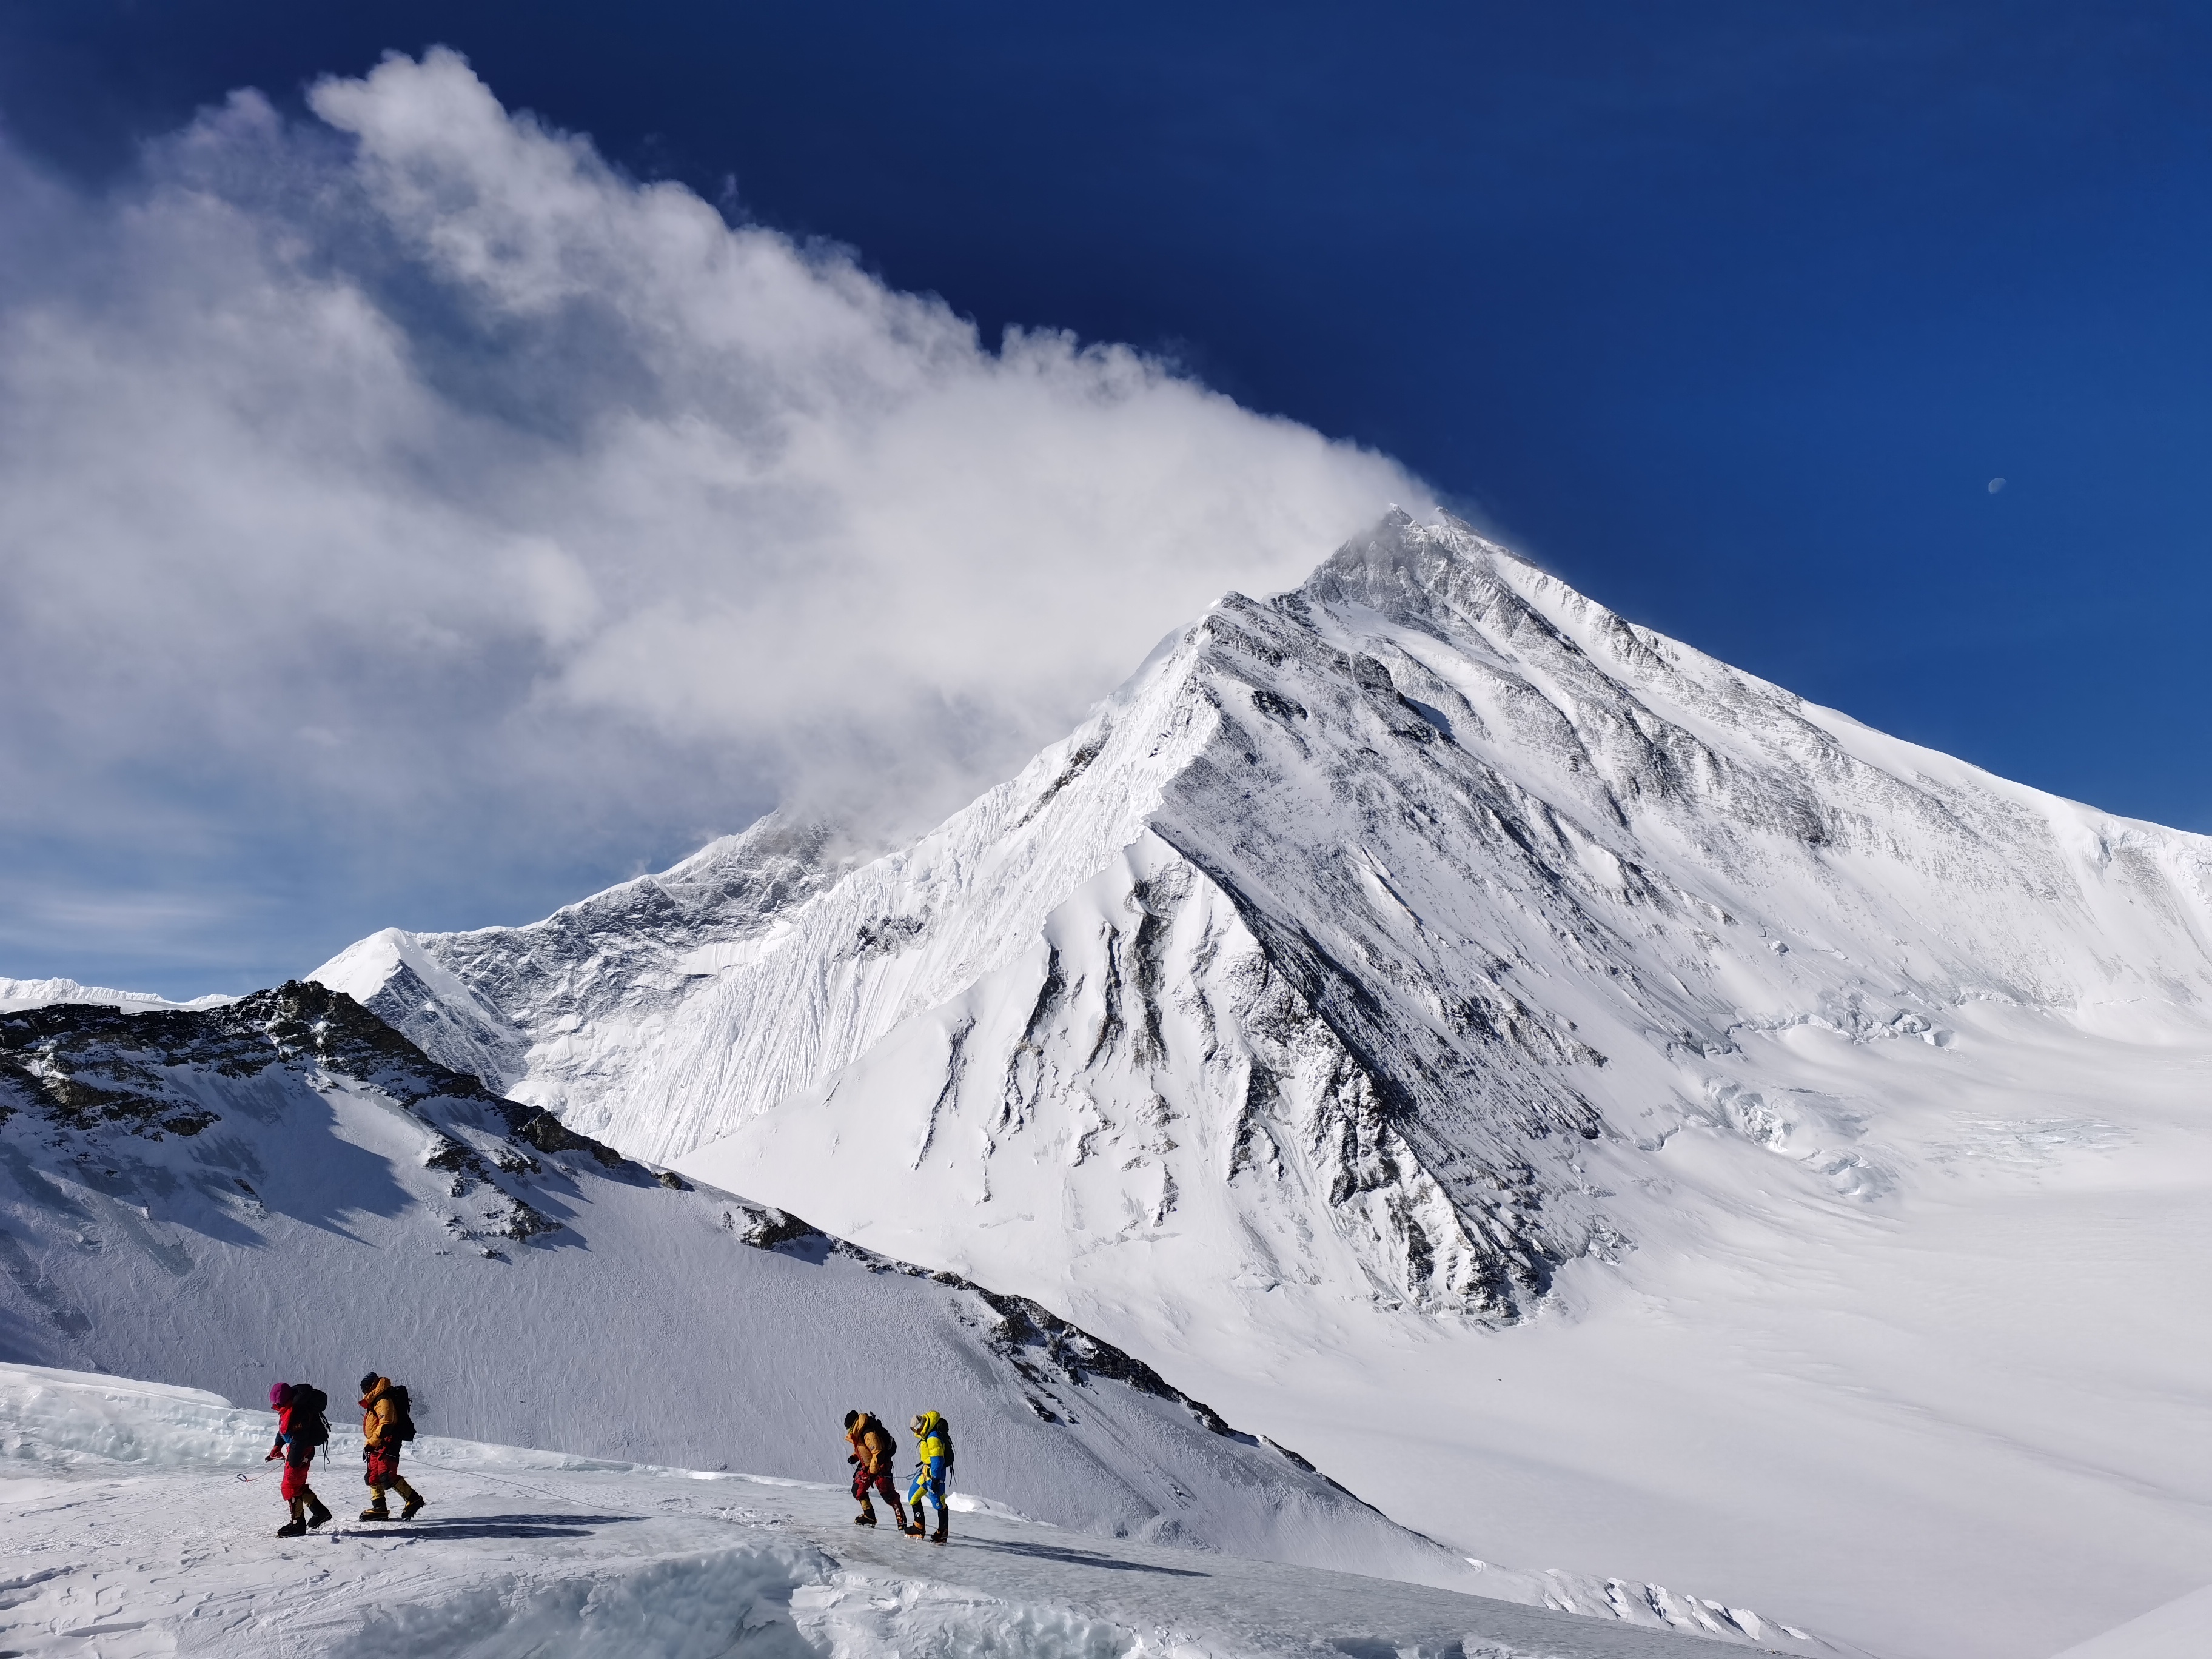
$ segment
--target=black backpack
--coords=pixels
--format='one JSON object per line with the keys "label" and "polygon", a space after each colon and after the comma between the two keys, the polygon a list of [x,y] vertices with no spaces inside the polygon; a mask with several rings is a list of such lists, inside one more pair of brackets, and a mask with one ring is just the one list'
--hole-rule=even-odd
{"label": "black backpack", "polygon": [[290,1405],[290,1424],[294,1445],[313,1448],[328,1444],[330,1430],[325,1413],[329,1398],[325,1392],[310,1385],[300,1385],[295,1388]]}
{"label": "black backpack", "polygon": [[416,1432],[411,1414],[411,1403],[408,1387],[394,1384],[387,1389],[387,1396],[393,1403],[396,1413],[394,1426],[397,1438],[403,1443],[416,1439]]}

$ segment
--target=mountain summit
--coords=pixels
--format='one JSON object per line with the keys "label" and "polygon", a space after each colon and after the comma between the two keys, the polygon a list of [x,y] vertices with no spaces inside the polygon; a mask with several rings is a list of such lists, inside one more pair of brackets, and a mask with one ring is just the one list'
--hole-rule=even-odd
{"label": "mountain summit", "polygon": [[319,970],[446,1062],[629,1151],[665,1161],[730,1139],[747,1172],[861,1157],[903,1185],[1036,1214],[1060,1252],[1204,1237],[1204,1273],[1243,1281],[1331,1285],[1388,1303],[1502,1319],[1525,1312],[1565,1261],[1632,1249],[1644,1223],[1601,1189],[1667,1166],[1663,1148],[1686,1128],[1783,1155],[1808,1194],[1875,1193],[1901,1173],[1862,1145],[1864,1115],[1815,1087],[1780,1035],[1809,1025],[1861,1044],[1945,1044],[1954,1010],[1971,1000],[2081,1015],[2148,1000],[2196,1024],[2212,994],[2207,843],[2051,799],[1869,730],[1619,617],[1452,519],[1425,526],[1395,512],[1286,595],[1224,599],[1073,735],[927,836],[873,863],[836,862],[826,831],[772,821],[527,927],[373,937]]}
{"label": "mountain summit", "polygon": [[1139,1356],[1466,1555],[1605,1563],[1790,1607],[1869,1647],[1997,1658],[2088,1633],[2195,1584],[2212,1479],[2179,1478],[2161,1449],[2191,1441],[2194,1393],[2171,1373],[2172,1306],[2212,1295],[2212,1159],[2200,1127],[2212,1031],[2212,842],[2060,800],[1869,729],[1619,617],[1456,521],[1391,514],[1286,594],[1224,597],[1024,771],[904,848],[863,860],[821,830],[774,819],[531,927],[368,939],[319,971],[448,1064],[614,1146],[804,1214],[874,1249],[1032,1297]]}

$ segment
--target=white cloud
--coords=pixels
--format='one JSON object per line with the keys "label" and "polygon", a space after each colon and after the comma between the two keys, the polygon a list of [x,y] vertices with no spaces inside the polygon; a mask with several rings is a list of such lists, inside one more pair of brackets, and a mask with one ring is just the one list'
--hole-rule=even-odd
{"label": "white cloud", "polygon": [[726,222],[686,189],[621,178],[583,140],[504,111],[459,56],[440,51],[313,88],[314,122],[292,125],[247,93],[149,151],[143,176],[113,198],[79,200],[6,158],[0,205],[22,233],[0,262],[0,836],[83,838],[127,856],[136,836],[201,838],[212,864],[274,838],[403,891],[586,847],[666,850],[799,790],[913,816],[948,808],[1070,724],[1170,629],[1225,588],[1285,586],[1392,499],[1423,505],[1423,491],[1386,459],[1249,411],[1131,350],[1030,332],[990,349],[940,301],[888,290],[842,252]]}

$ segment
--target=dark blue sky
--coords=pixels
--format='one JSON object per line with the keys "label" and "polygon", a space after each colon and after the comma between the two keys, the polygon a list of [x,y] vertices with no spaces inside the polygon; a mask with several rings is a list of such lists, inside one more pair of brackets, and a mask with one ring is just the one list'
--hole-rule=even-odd
{"label": "dark blue sky", "polygon": [[2112,811],[2212,830],[2200,635],[2212,588],[2206,534],[2212,275],[2212,11],[2182,5],[1079,5],[289,4],[71,1],[0,7],[0,107],[17,142],[83,179],[126,167],[134,145],[239,84],[294,102],[307,79],[440,41],[462,49],[504,101],[586,132],[637,174],[675,176],[769,224],[848,241],[893,285],[939,293],[986,327],[1041,323],[1169,351],[1240,400],[1390,451],[1525,549],[1615,608],[1869,722]]}

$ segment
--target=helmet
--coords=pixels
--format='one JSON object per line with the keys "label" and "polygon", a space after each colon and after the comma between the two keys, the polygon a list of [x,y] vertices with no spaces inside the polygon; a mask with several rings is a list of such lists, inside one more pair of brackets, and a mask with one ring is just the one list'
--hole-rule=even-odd
{"label": "helmet", "polygon": [[269,1397],[271,1408],[281,1409],[289,1404],[294,1390],[294,1385],[280,1381],[270,1387]]}

